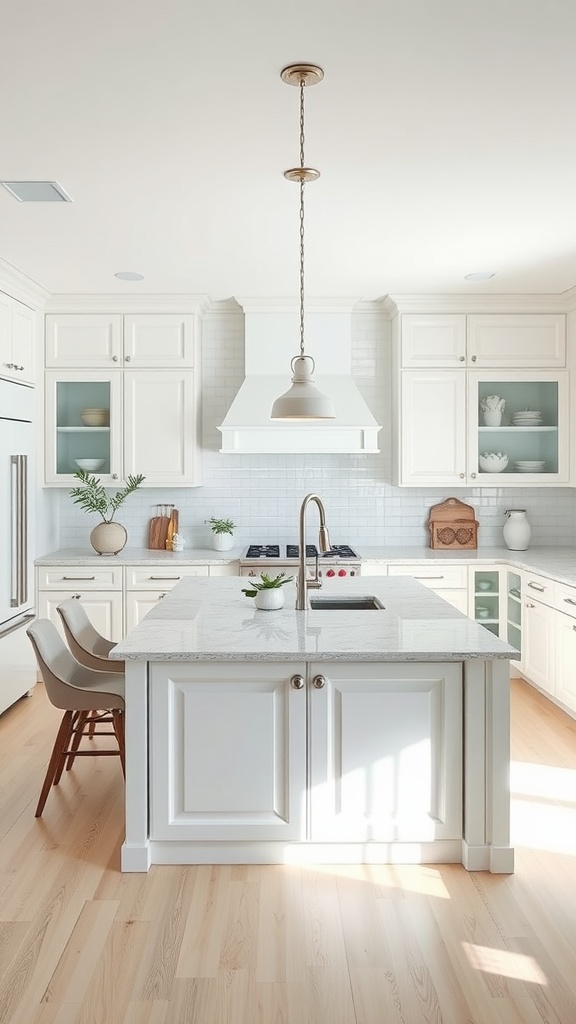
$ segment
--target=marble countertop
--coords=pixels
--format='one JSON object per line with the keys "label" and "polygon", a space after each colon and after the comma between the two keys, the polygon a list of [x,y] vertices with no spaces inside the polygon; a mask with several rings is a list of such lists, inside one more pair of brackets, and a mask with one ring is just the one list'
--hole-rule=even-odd
{"label": "marble countertop", "polygon": [[503,659],[518,656],[516,649],[500,640],[489,631],[453,608],[426,587],[409,577],[381,577],[338,580],[313,595],[375,595],[385,607],[380,611],[295,611],[295,583],[285,584],[285,607],[274,611],[257,610],[252,599],[242,595],[247,579],[229,578],[192,578],[181,581],[112,651],[110,656],[115,659],[165,661],[259,661],[330,660],[366,662],[395,661],[460,661],[474,658]]}
{"label": "marble countertop", "polygon": [[[408,563],[415,562],[469,564],[479,565],[504,563],[530,572],[534,572],[576,587],[576,547],[533,547],[526,551],[510,551],[506,546],[462,551],[445,551],[414,547],[390,547],[371,545],[359,548],[359,553],[365,561],[388,563]],[[172,566],[196,564],[217,565],[237,561],[245,550],[244,546],[223,552],[205,548],[189,548],[181,553],[158,551],[141,548],[125,548],[116,556],[99,556],[90,548],[64,548],[37,558],[34,563],[38,566],[65,565],[73,566],[103,565],[112,562],[117,565],[153,565]]]}

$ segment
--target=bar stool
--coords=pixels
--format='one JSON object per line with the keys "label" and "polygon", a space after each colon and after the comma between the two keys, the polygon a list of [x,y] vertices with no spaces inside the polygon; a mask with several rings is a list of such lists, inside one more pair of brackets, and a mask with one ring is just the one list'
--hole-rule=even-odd
{"label": "bar stool", "polygon": [[82,604],[77,598],[70,598],[58,604],[57,609],[62,621],[67,642],[74,657],[81,665],[101,671],[109,672],[124,673],[125,667],[123,661],[115,661],[108,658],[109,652],[116,644],[101,635],[94,627],[90,621]]}
{"label": "bar stool", "polygon": [[[76,756],[120,756],[123,774],[125,774],[124,705],[124,677],[117,673],[99,671],[79,664],[66,647],[55,625],[49,619],[36,619],[26,631],[32,643],[50,702],[64,713],[56,738],[36,810],[35,817],[41,817],[51,785],[58,785],[65,766],[70,771]],[[79,749],[83,736],[111,734],[98,732],[95,727],[99,722],[111,720],[117,748],[95,749]]]}

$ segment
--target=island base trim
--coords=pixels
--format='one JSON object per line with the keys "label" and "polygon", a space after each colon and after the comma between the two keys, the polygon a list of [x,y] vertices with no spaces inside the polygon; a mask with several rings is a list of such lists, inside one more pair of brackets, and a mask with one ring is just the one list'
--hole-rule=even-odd
{"label": "island base trim", "polygon": [[489,845],[470,845],[463,841],[461,862],[467,871],[489,871],[493,873],[514,873],[514,847],[500,847]]}
{"label": "island base trim", "polygon": [[291,864],[304,866],[308,864],[393,864],[462,863],[462,845],[460,839],[423,843],[345,843],[237,842],[198,842],[150,841],[150,863],[168,865],[191,864]]}
{"label": "island base trim", "polygon": [[149,842],[143,844],[136,844],[124,842],[121,848],[121,872],[147,872],[153,862],[151,858],[151,846]]}

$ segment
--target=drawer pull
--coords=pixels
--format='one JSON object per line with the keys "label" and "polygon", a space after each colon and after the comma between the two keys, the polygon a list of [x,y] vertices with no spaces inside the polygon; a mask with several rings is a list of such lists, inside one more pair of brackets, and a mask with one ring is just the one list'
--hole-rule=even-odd
{"label": "drawer pull", "polygon": [[150,576],[149,579],[158,581],[159,580],[177,581],[182,578],[179,576]]}
{"label": "drawer pull", "polygon": [[565,598],[563,602],[568,603],[572,605],[576,605],[576,600],[575,600],[571,598]]}
{"label": "drawer pull", "polygon": [[431,575],[429,576],[415,576],[414,578],[418,580],[441,580],[445,578],[443,575]]}
{"label": "drawer pull", "polygon": [[63,576],[62,579],[66,581],[92,581],[97,578],[94,576]]}
{"label": "drawer pull", "polygon": [[546,588],[547,587],[541,586],[530,581],[527,585],[531,588],[543,593],[545,592]]}

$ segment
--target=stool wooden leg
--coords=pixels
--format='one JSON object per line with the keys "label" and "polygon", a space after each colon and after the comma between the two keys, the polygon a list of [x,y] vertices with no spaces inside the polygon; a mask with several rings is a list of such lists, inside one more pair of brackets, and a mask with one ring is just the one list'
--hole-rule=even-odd
{"label": "stool wooden leg", "polygon": [[73,727],[72,741],[70,745],[70,750],[66,762],[66,771],[70,771],[74,762],[74,752],[78,750],[84,732],[91,712],[86,711],[80,711]]}
{"label": "stool wooden leg", "polygon": [[[74,718],[78,713],[70,711],[66,711],[61,722],[53,748],[49,764],[34,817],[41,817],[49,791],[53,782],[56,784],[62,772],[65,760],[65,753],[72,730]],[[57,780],[56,777],[59,768],[61,769]]]}

